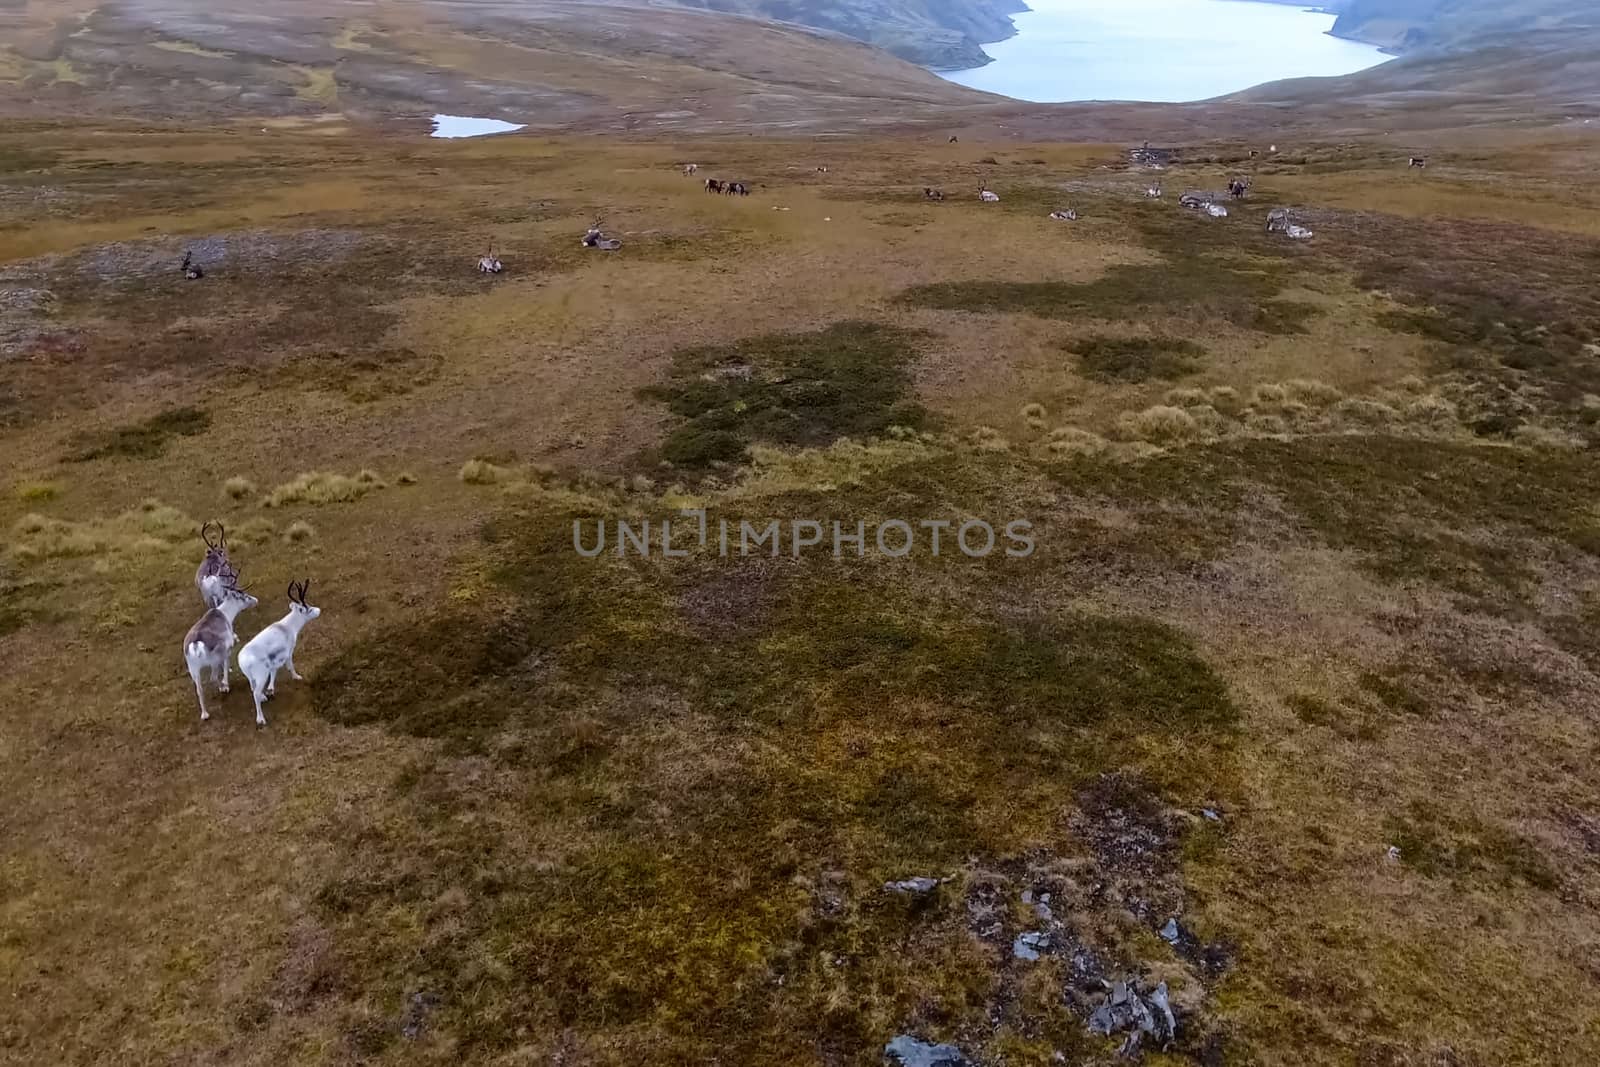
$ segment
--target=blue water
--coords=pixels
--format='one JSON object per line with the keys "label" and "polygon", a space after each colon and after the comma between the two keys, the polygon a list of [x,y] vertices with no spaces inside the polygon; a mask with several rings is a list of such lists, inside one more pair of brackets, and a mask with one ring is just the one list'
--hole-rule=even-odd
{"label": "blue water", "polygon": [[1034,102],[1109,100],[1176,102],[1202,100],[1278,79],[1348,74],[1379,64],[1389,58],[1374,47],[1328,36],[1336,17],[1292,6],[1236,0],[1029,0],[1033,11],[1016,15],[1017,37],[984,47],[995,62],[982,68],[943,75],[966,86]]}

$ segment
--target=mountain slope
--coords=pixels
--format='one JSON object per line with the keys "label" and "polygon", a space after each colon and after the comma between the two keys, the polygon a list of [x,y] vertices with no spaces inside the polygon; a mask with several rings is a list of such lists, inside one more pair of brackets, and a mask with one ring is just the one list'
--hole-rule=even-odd
{"label": "mountain slope", "polygon": [[966,69],[983,65],[990,61],[980,45],[1010,38],[1016,32],[1009,16],[1028,9],[1020,0],[679,0],[688,6],[774,19],[834,31],[875,45],[901,58],[938,69]]}
{"label": "mountain slope", "polygon": [[662,5],[552,0],[435,0],[419,5],[369,5],[346,0],[284,0],[266,9],[242,0],[199,5],[191,0],[119,0],[86,13],[70,2],[34,5],[0,24],[9,31],[0,44],[0,114],[134,114],[166,117],[271,116],[318,118],[339,115],[368,121],[441,112],[499,117],[538,128],[618,128],[642,131],[780,129],[841,131],[894,119],[934,118],[952,108],[984,105],[989,99],[856,40],[802,27]]}
{"label": "mountain slope", "polygon": [[1345,0],[1332,32],[1341,37],[1364,41],[1400,52],[1440,45],[1453,45],[1488,34],[1501,35],[1520,31],[1600,27],[1600,14],[1589,0],[1515,0],[1509,3],[1492,0]]}

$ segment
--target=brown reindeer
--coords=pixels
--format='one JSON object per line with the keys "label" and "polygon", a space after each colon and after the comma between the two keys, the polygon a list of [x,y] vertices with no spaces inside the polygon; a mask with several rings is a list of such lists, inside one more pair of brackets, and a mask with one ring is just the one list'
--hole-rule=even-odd
{"label": "brown reindeer", "polygon": [[924,196],[927,201],[941,202],[945,200],[945,194],[940,190],[929,187],[924,187]]}
{"label": "brown reindeer", "polygon": [[705,182],[705,189],[707,193],[714,194],[720,194],[724,192],[724,182],[716,179],[708,178]]}
{"label": "brown reindeer", "polygon": [[[209,607],[215,607],[226,588],[237,583],[238,572],[231,563],[225,541],[225,528],[220,522],[208,521],[201,528],[200,535],[206,546],[206,553],[195,574],[195,583],[203,601]],[[211,525],[217,526],[218,533],[214,542],[209,532]]]}

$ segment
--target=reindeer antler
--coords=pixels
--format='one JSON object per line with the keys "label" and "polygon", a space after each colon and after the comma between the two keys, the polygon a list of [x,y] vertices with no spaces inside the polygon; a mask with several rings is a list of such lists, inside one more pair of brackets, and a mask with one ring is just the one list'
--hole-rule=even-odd
{"label": "reindeer antler", "polygon": [[[225,529],[221,523],[209,520],[204,523],[200,532],[202,539],[209,549],[214,551],[225,547]],[[218,541],[213,542],[209,535],[209,531],[212,526],[216,526],[219,531]]]}
{"label": "reindeer antler", "polygon": [[288,584],[288,597],[291,602],[296,603],[303,607],[306,606],[306,595],[309,584],[309,579],[298,582],[291,580]]}

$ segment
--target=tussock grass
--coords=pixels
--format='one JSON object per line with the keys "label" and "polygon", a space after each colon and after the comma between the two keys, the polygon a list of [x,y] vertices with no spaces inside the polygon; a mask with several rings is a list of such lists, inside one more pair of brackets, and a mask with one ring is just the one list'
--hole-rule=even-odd
{"label": "tussock grass", "polygon": [[311,472],[302,474],[290,482],[275,487],[263,501],[263,507],[278,508],[296,504],[306,504],[314,506],[353,502],[373,492],[386,488],[386,484],[376,472],[365,469],[353,477],[331,472]]}
{"label": "tussock grass", "polygon": [[1207,435],[1204,428],[1190,411],[1167,405],[1156,405],[1138,412],[1124,413],[1117,421],[1116,428],[1118,436],[1125,440],[1140,440],[1159,445],[1166,445],[1198,440]]}
{"label": "tussock grass", "polygon": [[474,458],[463,464],[458,476],[463,483],[477,486],[500,485],[529,480],[527,470],[494,463],[488,460]]}
{"label": "tussock grass", "polygon": [[396,483],[403,486],[412,486],[418,484],[418,479],[416,475],[409,471],[404,471],[397,476]]}
{"label": "tussock grass", "polygon": [[150,500],[141,506],[110,517],[78,521],[51,518],[33,513],[24,516],[14,525],[10,547],[12,556],[20,561],[85,558],[107,558],[165,552],[194,538],[195,522],[175,509]]}
{"label": "tussock grass", "polygon": [[1075,427],[1059,427],[1051,432],[1048,447],[1050,452],[1057,455],[1098,455],[1108,447],[1108,442],[1098,434]]}
{"label": "tussock grass", "polygon": [[1344,397],[1342,391],[1324,382],[1308,379],[1293,379],[1283,383],[1283,391],[1287,401],[1303,405],[1308,408],[1325,408],[1335,404]]}
{"label": "tussock grass", "polygon": [[18,483],[14,491],[16,498],[20,501],[26,503],[44,503],[55,499],[59,494],[60,489],[59,485],[53,482],[34,481]]}
{"label": "tussock grass", "polygon": [[288,526],[284,532],[284,539],[287,543],[296,544],[306,542],[315,537],[315,530],[313,526],[304,520],[297,520]]}
{"label": "tussock grass", "polygon": [[257,488],[254,482],[247,478],[240,476],[229,477],[224,484],[223,489],[224,495],[232,500],[237,501],[256,496]]}

